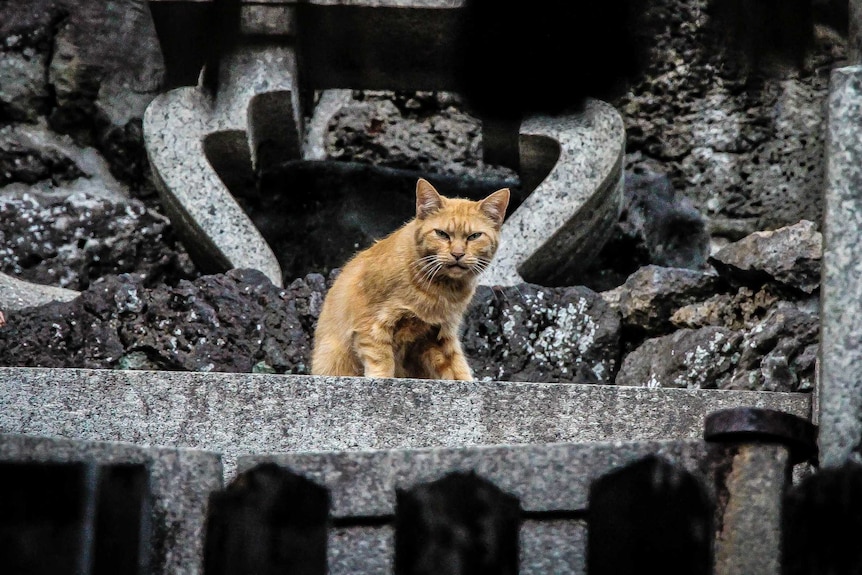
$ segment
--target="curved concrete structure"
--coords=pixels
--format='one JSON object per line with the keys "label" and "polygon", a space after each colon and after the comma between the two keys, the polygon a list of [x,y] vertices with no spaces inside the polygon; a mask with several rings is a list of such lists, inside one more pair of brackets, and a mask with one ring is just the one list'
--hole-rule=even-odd
{"label": "curved concrete structure", "polygon": [[281,268],[271,249],[252,222],[237,202],[208,159],[207,154],[241,154],[243,150],[231,150],[229,143],[236,137],[212,138],[216,135],[238,136],[247,140],[248,150],[239,160],[250,158],[252,169],[264,142],[274,142],[277,148],[299,152],[300,116],[294,95],[295,58],[291,47],[239,47],[221,62],[219,93],[212,99],[199,87],[178,88],[156,97],[146,110],[143,124],[145,141],[154,176],[167,212],[186,241],[186,247],[204,271],[217,272],[239,267],[259,269],[276,285],[282,286]]}
{"label": "curved concrete structure", "polygon": [[[434,0],[379,2],[312,0],[299,7],[295,0],[275,0],[265,6],[241,1],[240,34],[257,40],[228,49],[220,61],[218,94],[210,97],[202,87],[180,87],[153,100],[144,117],[145,140],[156,180],[170,216],[187,240],[187,248],[203,271],[217,272],[240,266],[261,269],[276,285],[281,285],[281,269],[269,246],[236,202],[210,162],[214,158],[253,168],[261,159],[277,161],[303,158],[301,104],[313,91],[339,89],[444,90],[459,91],[452,64],[458,56],[452,39],[457,32],[463,2]],[[535,190],[505,222],[501,249],[482,281],[485,285],[512,285],[526,281],[546,285],[570,285],[607,239],[617,219],[622,199],[622,160],[626,141],[622,118],[610,104],[591,100],[583,113],[553,117],[533,116],[522,123],[517,137],[495,142],[491,125],[484,147],[500,157],[517,159],[524,189]],[[311,156],[322,152],[306,141]],[[301,90],[295,78],[302,78]]]}
{"label": "curved concrete structure", "polygon": [[609,104],[594,100],[589,102],[583,113],[556,117],[538,116],[527,119],[519,130],[519,150],[522,182],[526,190],[535,185],[534,190],[507,219],[502,229],[501,246],[492,264],[481,278],[483,285],[514,285],[525,281],[547,285],[561,285],[576,275],[598,252],[609,236],[622,204],[623,178],[622,166],[625,149],[625,128],[620,114]]}

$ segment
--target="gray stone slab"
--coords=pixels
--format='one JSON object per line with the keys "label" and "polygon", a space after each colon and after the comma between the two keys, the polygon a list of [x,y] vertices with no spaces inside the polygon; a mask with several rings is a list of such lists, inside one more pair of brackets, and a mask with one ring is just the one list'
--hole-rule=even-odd
{"label": "gray stone slab", "polygon": [[827,150],[827,179],[823,225],[824,249],[821,286],[821,328],[820,373],[818,395],[820,463],[824,466],[837,466],[849,459],[862,462],[859,451],[862,441],[862,303],[862,244],[859,240],[860,223],[862,219],[862,104],[862,65],[832,70],[828,107]]}
{"label": "gray stone slab", "polygon": [[0,368],[0,432],[33,434],[78,439],[123,441],[144,445],[179,446],[220,452],[229,475],[239,455],[295,451],[427,447],[566,442],[700,438],[705,415],[714,410],[741,406],[775,409],[810,418],[810,394],[715,390],[655,389],[622,386],[321,377],[268,374],[244,374],[24,368]]}
{"label": "gray stone slab", "polygon": [[586,575],[587,526],[585,521],[574,520],[525,520],[522,525],[519,543],[519,575]]}
{"label": "gray stone slab", "polygon": [[394,527],[388,525],[380,526],[330,527],[327,544],[327,560],[330,575],[350,575],[360,573],[364,575],[388,575],[393,572]]}
{"label": "gray stone slab", "polygon": [[[698,440],[606,443],[521,445],[399,450],[380,450],[364,452],[292,453],[240,457],[237,470],[243,471],[265,462],[274,462],[329,488],[332,517],[389,520],[396,512],[396,491],[436,480],[451,472],[475,472],[504,491],[518,497],[527,517],[521,524],[519,536],[519,575],[553,573],[585,574],[588,498],[591,483],[605,474],[649,455],[658,455],[700,477],[704,488],[714,498],[712,477],[705,477],[707,444]],[[357,551],[351,557],[352,572],[366,572],[363,562],[375,567],[370,572],[387,574],[385,557],[394,557],[394,543],[380,527],[372,529],[360,525],[341,530],[337,557],[329,558],[345,561],[346,549]],[[556,517],[540,520],[541,512],[554,512]]]}
{"label": "gray stone slab", "polygon": [[371,517],[395,514],[395,494],[397,489],[408,489],[415,485],[436,480],[453,471],[475,472],[501,489],[518,497],[525,512],[561,511],[582,512],[587,510],[589,486],[598,477],[654,453],[695,473],[706,454],[706,442],[691,439],[675,441],[603,442],[484,446],[466,447],[301,453],[264,454],[239,457],[237,471],[241,472],[264,462],[274,462],[327,487],[331,496],[331,512],[334,517]]}
{"label": "gray stone slab", "polygon": [[203,550],[206,506],[210,492],[222,489],[222,466],[218,454],[194,450],[143,447],[124,443],[86,441],[49,438],[1,433],[0,438],[0,462],[87,462],[107,464],[122,463],[144,464],[148,467],[153,502],[152,515],[153,537],[153,573],[168,575],[189,574],[203,574]]}

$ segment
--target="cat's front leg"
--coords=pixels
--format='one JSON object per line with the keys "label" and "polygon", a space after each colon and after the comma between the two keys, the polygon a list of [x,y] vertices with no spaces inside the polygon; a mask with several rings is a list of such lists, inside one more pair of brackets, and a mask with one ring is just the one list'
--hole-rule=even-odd
{"label": "cat's front leg", "polygon": [[357,334],[354,339],[354,349],[364,369],[364,376],[376,378],[391,378],[395,376],[395,360],[392,339],[383,330],[373,330],[365,335]]}
{"label": "cat's front leg", "polygon": [[432,379],[451,380],[463,380],[470,381],[474,379],[459,341],[454,338],[441,338],[436,345],[428,349],[425,354],[424,363]]}

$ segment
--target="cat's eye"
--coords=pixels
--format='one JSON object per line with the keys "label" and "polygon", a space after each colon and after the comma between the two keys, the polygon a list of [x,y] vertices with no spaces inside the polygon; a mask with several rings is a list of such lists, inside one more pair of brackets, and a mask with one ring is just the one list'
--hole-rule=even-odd
{"label": "cat's eye", "polygon": [[470,234],[467,238],[467,240],[470,241],[475,240],[482,236],[482,232],[476,232],[472,234]]}
{"label": "cat's eye", "polygon": [[445,240],[449,240],[449,235],[444,231],[439,229],[435,229],[434,231],[438,237]]}

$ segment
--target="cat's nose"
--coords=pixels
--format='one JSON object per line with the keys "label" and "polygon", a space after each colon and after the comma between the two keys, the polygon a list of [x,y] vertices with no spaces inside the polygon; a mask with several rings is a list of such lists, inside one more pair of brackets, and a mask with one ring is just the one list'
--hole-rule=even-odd
{"label": "cat's nose", "polygon": [[464,252],[451,252],[451,254],[455,259],[456,260],[460,260],[465,254]]}

